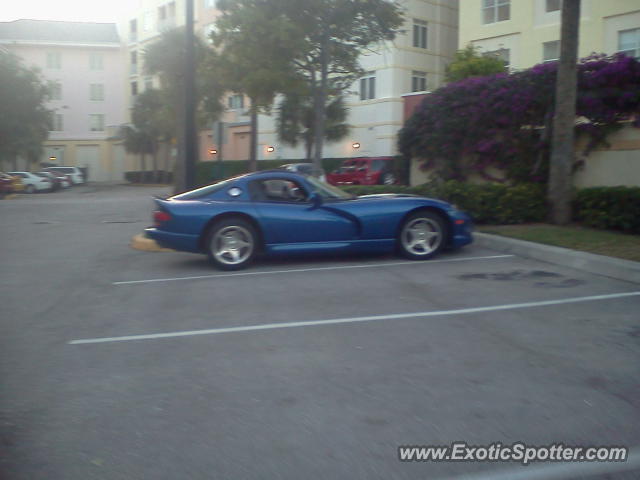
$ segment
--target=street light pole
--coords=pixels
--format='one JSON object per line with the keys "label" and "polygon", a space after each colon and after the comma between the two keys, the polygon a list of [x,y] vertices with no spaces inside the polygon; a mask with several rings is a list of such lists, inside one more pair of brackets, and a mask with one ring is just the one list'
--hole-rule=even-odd
{"label": "street light pole", "polygon": [[195,64],[194,45],[195,41],[194,34],[194,5],[193,0],[186,0],[185,48],[184,93],[185,104],[184,107],[185,116],[184,131],[184,162],[185,184],[187,190],[195,188],[195,167],[197,151],[196,146],[195,115]]}

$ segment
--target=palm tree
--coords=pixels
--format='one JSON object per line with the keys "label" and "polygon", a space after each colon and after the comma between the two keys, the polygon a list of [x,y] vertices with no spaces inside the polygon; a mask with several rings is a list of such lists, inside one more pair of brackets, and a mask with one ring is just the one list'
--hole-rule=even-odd
{"label": "palm tree", "polygon": [[[315,142],[315,107],[313,98],[297,93],[286,94],[278,108],[277,121],[277,129],[278,137],[282,142],[295,147],[300,142],[304,142],[307,161],[311,161],[313,149]],[[335,142],[347,136],[349,131],[349,125],[345,123],[348,111],[345,105],[343,96],[339,95],[332,98],[327,105],[325,111],[324,139],[329,142]]]}

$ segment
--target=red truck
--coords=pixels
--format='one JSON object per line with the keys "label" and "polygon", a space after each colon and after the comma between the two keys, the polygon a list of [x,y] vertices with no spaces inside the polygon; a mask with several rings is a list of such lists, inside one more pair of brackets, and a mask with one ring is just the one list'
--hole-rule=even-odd
{"label": "red truck", "polygon": [[344,160],[340,168],[326,175],[328,183],[335,185],[390,185],[396,183],[396,177],[393,171],[393,165],[394,157],[360,157]]}

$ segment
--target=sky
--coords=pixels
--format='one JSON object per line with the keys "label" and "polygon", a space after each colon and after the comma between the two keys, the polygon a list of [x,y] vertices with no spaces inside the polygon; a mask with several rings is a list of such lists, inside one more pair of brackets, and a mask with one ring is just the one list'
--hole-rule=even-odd
{"label": "sky", "polygon": [[125,13],[135,7],[135,0],[109,0],[105,1],[89,0],[0,0],[0,21],[4,22],[23,19],[99,22],[116,22],[122,18]]}

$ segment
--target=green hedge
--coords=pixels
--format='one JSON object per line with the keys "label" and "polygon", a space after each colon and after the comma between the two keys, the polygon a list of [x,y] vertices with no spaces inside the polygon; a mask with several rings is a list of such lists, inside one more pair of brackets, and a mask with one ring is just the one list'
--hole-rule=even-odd
{"label": "green hedge", "polygon": [[353,194],[360,195],[382,193],[404,193],[415,194],[444,200],[454,204],[471,215],[476,223],[503,224],[511,224],[544,221],[546,214],[545,188],[537,184],[524,184],[513,186],[498,184],[471,184],[455,181],[449,181],[441,184],[426,184],[414,187],[392,186],[352,186],[343,188]]}
{"label": "green hedge", "polygon": [[640,233],[640,187],[619,187],[592,187],[579,190],[575,197],[574,204],[575,218],[586,225],[597,228],[621,230],[630,233]]}

